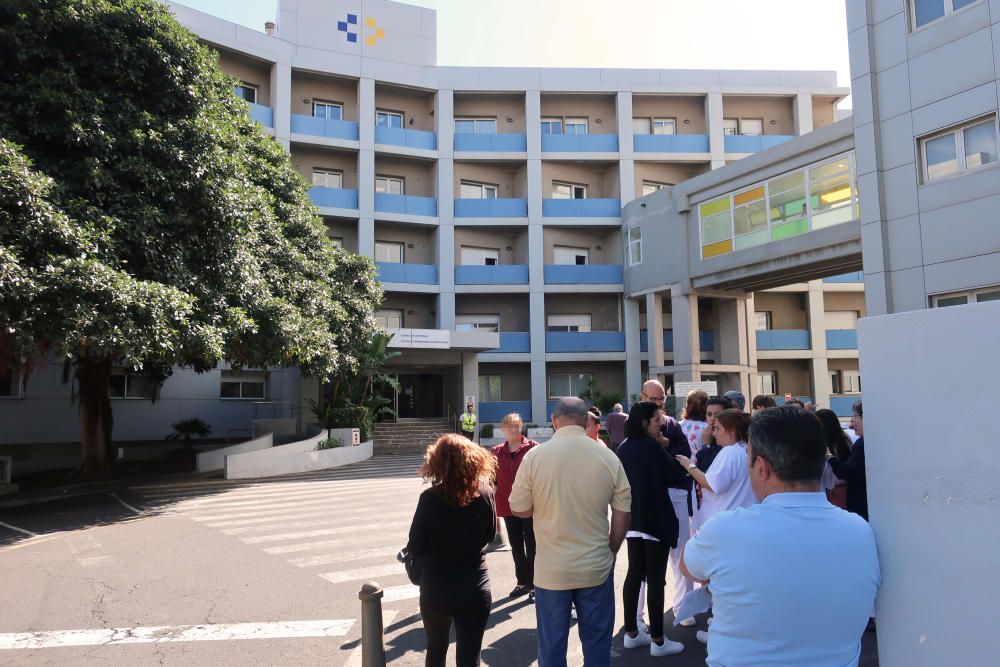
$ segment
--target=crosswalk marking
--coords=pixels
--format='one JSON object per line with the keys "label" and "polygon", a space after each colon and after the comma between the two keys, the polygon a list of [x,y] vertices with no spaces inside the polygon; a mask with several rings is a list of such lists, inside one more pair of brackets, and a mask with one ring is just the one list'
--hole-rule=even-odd
{"label": "crosswalk marking", "polygon": [[383,588],[383,603],[395,602],[412,599],[419,597],[420,591],[418,586],[410,584],[393,586]]}
{"label": "crosswalk marking", "polygon": [[337,571],[320,574],[320,577],[334,584],[338,584],[370,579],[387,575],[396,575],[405,574],[404,565],[395,561],[388,564],[351,570]]}
{"label": "crosswalk marking", "polygon": [[379,549],[371,549],[353,552],[326,554],[316,556],[292,558],[288,562],[300,567],[309,567],[333,564],[358,560],[379,559],[389,558],[395,556],[399,552],[399,547],[388,547]]}
{"label": "crosswalk marking", "polygon": [[[264,525],[246,526],[222,529],[223,533],[229,535],[238,535],[257,532],[264,532],[292,528],[307,528],[333,524],[342,526],[345,521],[360,521],[366,518],[362,516],[340,517],[326,516],[305,521],[285,522]],[[380,520],[402,519],[412,517],[412,511],[389,514],[380,513]]]}
{"label": "crosswalk marking", "polygon": [[409,526],[409,521],[380,524],[372,524],[361,526],[347,526],[308,531],[257,536],[246,538],[241,538],[244,543],[253,544],[300,539],[304,538],[325,536],[371,530],[389,530]]}

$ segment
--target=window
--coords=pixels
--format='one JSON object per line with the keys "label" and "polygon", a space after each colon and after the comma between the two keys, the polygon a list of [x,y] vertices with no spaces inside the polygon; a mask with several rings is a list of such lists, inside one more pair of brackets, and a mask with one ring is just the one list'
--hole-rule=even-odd
{"label": "window", "polygon": [[563,134],[562,125],[562,118],[541,118],[541,134]]}
{"label": "window", "polygon": [[258,86],[245,82],[240,82],[233,88],[236,96],[250,103],[255,104],[257,101]]}
{"label": "window", "polygon": [[757,311],[755,314],[755,329],[759,331],[767,331],[772,330],[772,311]]}
{"label": "window", "polygon": [[995,116],[985,120],[980,120],[920,140],[924,169],[924,181],[926,182],[976,169],[998,161],[997,121]]}
{"label": "window", "polygon": [[672,135],[676,133],[676,120],[672,118],[653,118],[653,134],[660,135]]}
{"label": "window", "polygon": [[579,135],[588,133],[588,118],[565,118],[565,134],[575,134]]}
{"label": "window", "polygon": [[220,399],[245,400],[263,400],[266,394],[265,387],[266,378],[263,372],[228,370],[221,371],[220,394]]}
{"label": "window", "polygon": [[21,374],[17,368],[11,367],[4,370],[0,370],[0,399],[9,398],[21,398]]}
{"label": "window", "polygon": [[859,316],[859,311],[849,311],[843,310],[841,311],[828,311],[824,313],[825,321],[825,327],[829,330],[849,330],[856,329]]}
{"label": "window", "polygon": [[582,184],[576,184],[563,182],[553,181],[552,197],[556,199],[587,199],[587,186]]}
{"label": "window", "polygon": [[342,237],[331,237],[331,241],[334,246],[342,249],[344,246],[344,241]]}
{"label": "window", "polygon": [[329,120],[342,120],[342,105],[339,103],[314,99],[313,102],[313,117],[321,118]]}
{"label": "window", "polygon": [[943,307],[1000,300],[1000,287],[995,286],[986,288],[959,293],[933,296],[931,299],[933,307]]}
{"label": "window", "polygon": [[466,314],[464,315],[456,315],[456,330],[462,331],[475,330],[479,330],[497,333],[500,329],[500,318],[498,314]]}
{"label": "window", "polygon": [[587,332],[591,331],[591,314],[561,314],[547,316],[547,330],[551,332]]}
{"label": "window", "polygon": [[806,217],[808,213],[805,190],[805,171],[774,179],[768,183],[770,206],[770,215],[772,227],[789,222],[799,221]]}
{"label": "window", "polygon": [[758,394],[769,395],[774,395],[778,393],[777,373],[774,371],[758,371]]}
{"label": "window", "polygon": [[403,263],[404,259],[404,244],[400,242],[394,242],[376,241],[375,246],[375,254],[374,259],[376,262],[399,263]]}
{"label": "window", "polygon": [[496,199],[498,192],[498,185],[461,180],[460,198],[477,199]]}
{"label": "window", "polygon": [[738,120],[731,118],[723,118],[723,129],[724,135],[731,136],[738,134]]}
{"label": "window", "polygon": [[832,371],[831,374],[831,392],[834,394],[841,394],[841,379],[839,371]]}
{"label": "window", "polygon": [[642,263],[642,238],[641,225],[627,229],[627,261],[630,266]]}
{"label": "window", "polygon": [[914,28],[919,28],[974,3],[979,0],[911,0],[911,12]]}
{"label": "window", "polygon": [[818,229],[852,220],[855,216],[853,201],[850,161],[845,158],[825,163],[810,169],[809,174],[812,223],[812,229]]}
{"label": "window", "polygon": [[109,397],[116,399],[152,399],[156,388],[154,381],[144,375],[122,368],[113,369],[109,384]]}
{"label": "window", "polygon": [[651,134],[651,118],[633,118],[633,134],[638,135],[647,135]]}
{"label": "window", "polygon": [[642,195],[644,196],[660,190],[667,187],[670,187],[671,184],[657,182],[644,180],[642,183]]}
{"label": "window", "polygon": [[592,379],[592,374],[555,374],[549,376],[549,398],[559,398],[569,396],[577,396],[585,391],[591,383]]}
{"label": "window", "polygon": [[463,265],[479,265],[494,266],[499,265],[499,248],[491,248],[467,246],[461,246],[460,251],[460,263]]}
{"label": "window", "polygon": [[479,375],[479,399],[480,403],[485,402],[496,402],[501,400],[501,375]]}
{"label": "window", "polygon": [[554,264],[559,265],[587,265],[589,262],[589,248],[572,247],[556,245],[553,250],[553,256]]}
{"label": "window", "polygon": [[402,113],[383,110],[376,110],[376,125],[379,127],[398,128],[399,129],[403,128],[404,122],[404,118]]}
{"label": "window", "polygon": [[378,325],[385,329],[397,329],[402,328],[403,322],[403,311],[400,309],[381,309],[375,313],[375,319]]}
{"label": "window", "polygon": [[851,370],[843,370],[841,372],[843,393],[861,393],[861,380],[859,371]]}
{"label": "window", "polygon": [[397,177],[377,175],[375,181],[375,192],[380,193],[396,194],[400,195],[405,194],[405,179],[401,177]]}
{"label": "window", "polygon": [[312,185],[317,187],[338,188],[342,188],[342,171],[325,168],[314,167],[312,173]]}
{"label": "window", "polygon": [[746,136],[759,136],[763,134],[763,119],[749,119],[741,118],[739,124],[740,134]]}
{"label": "window", "polygon": [[455,118],[455,133],[458,134],[472,133],[477,134],[497,134],[497,120],[494,118]]}

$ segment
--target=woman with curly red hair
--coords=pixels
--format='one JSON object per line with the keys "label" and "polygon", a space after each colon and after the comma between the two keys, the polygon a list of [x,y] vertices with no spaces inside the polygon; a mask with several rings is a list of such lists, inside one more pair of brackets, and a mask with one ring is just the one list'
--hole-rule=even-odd
{"label": "woman with curly red hair", "polygon": [[461,667],[478,665],[482,642],[492,602],[485,553],[496,534],[496,511],[491,481],[495,475],[496,460],[489,450],[478,446],[463,436],[449,433],[427,448],[420,473],[432,486],[420,495],[410,530],[407,549],[419,564],[420,609],[428,644],[425,664],[429,667],[441,667],[445,665],[451,627],[454,622],[456,637],[456,664]]}

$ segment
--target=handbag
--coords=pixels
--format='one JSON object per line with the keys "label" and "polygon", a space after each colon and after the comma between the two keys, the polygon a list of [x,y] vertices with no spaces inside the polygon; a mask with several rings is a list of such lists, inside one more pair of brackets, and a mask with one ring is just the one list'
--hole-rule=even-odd
{"label": "handbag", "polygon": [[418,586],[421,584],[422,570],[422,559],[411,551],[408,547],[405,547],[397,553],[397,560],[403,563],[408,578],[412,584]]}

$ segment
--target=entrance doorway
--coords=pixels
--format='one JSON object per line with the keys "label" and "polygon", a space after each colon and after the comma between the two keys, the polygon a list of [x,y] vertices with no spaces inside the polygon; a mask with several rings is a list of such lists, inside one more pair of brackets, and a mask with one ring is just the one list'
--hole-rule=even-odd
{"label": "entrance doorway", "polygon": [[396,412],[399,419],[428,419],[444,417],[443,404],[443,379],[441,374],[425,374],[398,374],[398,380],[401,388],[396,397]]}

